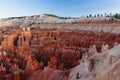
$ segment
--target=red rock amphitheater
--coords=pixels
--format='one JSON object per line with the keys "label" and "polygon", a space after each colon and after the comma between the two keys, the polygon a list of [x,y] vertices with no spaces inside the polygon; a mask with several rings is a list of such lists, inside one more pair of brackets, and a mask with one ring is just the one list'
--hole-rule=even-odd
{"label": "red rock amphitheater", "polygon": [[[110,22],[90,22],[92,23],[84,22],[80,23],[76,22],[78,23],[64,24],[56,24],[62,26],[62,28],[38,28],[20,27],[18,26],[14,27],[10,27],[0,28],[0,60],[0,80],[119,80],[120,78],[120,69],[119,71],[120,63],[120,44],[119,46],[120,40],[119,27],[118,27],[120,23],[118,22],[108,23]],[[68,25],[74,26],[71,28],[76,28],[74,29],[68,29],[63,26],[70,26]],[[55,26],[55,24],[44,24],[44,26],[46,25]],[[77,29],[77,26],[79,26],[79,29]],[[39,25],[42,26],[43,24]]]}

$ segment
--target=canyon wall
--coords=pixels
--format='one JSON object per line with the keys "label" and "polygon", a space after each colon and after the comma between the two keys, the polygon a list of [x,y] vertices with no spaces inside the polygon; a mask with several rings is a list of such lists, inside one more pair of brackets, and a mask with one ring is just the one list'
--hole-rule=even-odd
{"label": "canyon wall", "polygon": [[[1,28],[0,31],[0,44],[1,42],[0,49],[0,80],[38,80],[62,80],[72,80],[79,79],[77,80],[94,79],[99,79],[99,77],[107,78],[103,76],[101,75],[107,75],[107,73],[115,68],[113,67],[119,63],[119,48],[120,38],[120,34],[116,33],[102,32],[97,32],[82,30],[73,30],[52,28],[50,29],[24,27],[14,26],[16,27],[9,27]],[[110,79],[105,79],[108,80]]]}

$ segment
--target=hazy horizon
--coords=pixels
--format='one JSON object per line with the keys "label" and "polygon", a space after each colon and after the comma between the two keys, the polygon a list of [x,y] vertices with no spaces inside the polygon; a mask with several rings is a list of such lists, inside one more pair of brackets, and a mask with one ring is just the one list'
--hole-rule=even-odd
{"label": "hazy horizon", "polygon": [[61,1],[55,0],[1,0],[0,3],[0,18],[14,17],[25,16],[37,15],[45,13],[56,14],[54,15],[62,16],[79,17],[85,15],[92,14],[96,14],[98,13],[100,14],[109,13],[107,14],[112,13],[119,13],[120,9],[120,0],[68,0],[70,1],[66,0],[59,0]]}

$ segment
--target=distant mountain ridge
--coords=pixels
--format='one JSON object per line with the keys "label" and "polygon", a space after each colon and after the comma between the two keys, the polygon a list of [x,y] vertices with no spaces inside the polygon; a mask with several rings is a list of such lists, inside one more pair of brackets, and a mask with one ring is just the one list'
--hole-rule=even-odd
{"label": "distant mountain ridge", "polygon": [[[99,22],[104,21],[102,22],[106,21],[110,21],[110,17],[60,17],[56,15],[52,14],[41,14],[39,15],[26,16],[18,17],[3,18],[0,18],[0,27],[11,26],[18,26],[33,27],[41,27],[45,28],[46,27],[50,27],[52,26],[52,29],[53,27],[53,25],[51,25],[51,26],[49,25],[46,26],[46,24],[56,24],[63,23],[61,24],[70,23],[75,23],[79,22],[77,23],[84,22],[82,23],[86,22],[88,24],[90,22],[94,22],[98,21]],[[59,25],[54,25],[55,26],[59,27]],[[112,18],[111,20],[113,20]],[[72,26],[71,24],[70,26]]]}
{"label": "distant mountain ridge", "polygon": [[69,23],[74,22],[79,20],[79,18],[65,17],[61,17],[51,14],[42,14],[40,15],[29,16],[17,17],[3,18],[0,19],[0,26],[30,26],[34,24],[38,24],[51,23]]}

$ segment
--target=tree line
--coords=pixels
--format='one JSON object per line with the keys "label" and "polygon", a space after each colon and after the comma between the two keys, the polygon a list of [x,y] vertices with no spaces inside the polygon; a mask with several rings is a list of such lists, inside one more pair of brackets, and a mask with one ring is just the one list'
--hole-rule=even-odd
{"label": "tree line", "polygon": [[117,18],[115,19],[120,19],[120,13],[116,13],[113,17]]}
{"label": "tree line", "polygon": [[[113,13],[111,13],[107,14],[109,13],[106,13],[102,14],[97,14],[93,15],[93,14],[86,15],[87,18],[94,18],[107,17],[109,18],[110,17],[118,19],[120,19],[120,13],[111,14]],[[45,12],[45,15],[54,17],[62,19],[73,19],[75,17],[62,17],[52,14],[46,14]]]}
{"label": "tree line", "polygon": [[104,13],[106,14],[96,14],[94,15],[90,14],[85,17],[89,18],[93,17],[94,18],[107,17],[112,17],[118,19],[120,19],[120,13],[114,13],[116,14],[108,13],[110,14]]}

